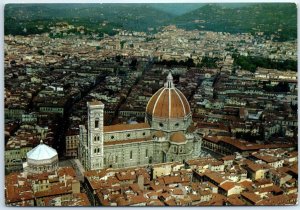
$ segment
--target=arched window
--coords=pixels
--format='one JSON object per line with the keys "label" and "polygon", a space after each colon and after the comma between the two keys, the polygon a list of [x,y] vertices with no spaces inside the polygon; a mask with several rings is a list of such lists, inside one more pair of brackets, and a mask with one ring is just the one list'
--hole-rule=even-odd
{"label": "arched window", "polygon": [[176,154],[177,150],[177,146],[173,146],[173,150]]}
{"label": "arched window", "polygon": [[99,128],[99,119],[97,117],[95,120],[95,128]]}
{"label": "arched window", "polygon": [[94,153],[98,152],[97,151],[96,147],[94,150]]}
{"label": "arched window", "polygon": [[148,156],[148,149],[146,149],[145,154],[146,159]]}
{"label": "arched window", "polygon": [[98,135],[97,140],[100,141],[100,137]]}
{"label": "arched window", "polygon": [[183,147],[181,145],[179,148],[179,153],[183,153]]}
{"label": "arched window", "polygon": [[130,134],[127,134],[127,137],[130,137]]}
{"label": "arched window", "polygon": [[100,148],[98,148],[97,150],[98,154],[100,152]]}
{"label": "arched window", "polygon": [[94,141],[96,141],[96,138],[98,137],[94,136]]}
{"label": "arched window", "polygon": [[130,159],[132,159],[133,153],[134,152],[130,151]]}

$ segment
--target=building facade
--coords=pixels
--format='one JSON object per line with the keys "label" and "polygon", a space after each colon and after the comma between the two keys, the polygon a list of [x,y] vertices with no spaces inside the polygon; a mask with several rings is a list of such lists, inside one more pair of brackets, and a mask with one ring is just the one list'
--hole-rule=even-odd
{"label": "building facade", "polygon": [[201,151],[201,146],[202,136],[196,133],[190,131],[193,125],[192,116],[189,104],[185,96],[174,86],[172,74],[169,73],[165,85],[154,94],[150,99],[147,104],[144,123],[128,124],[121,124],[108,126],[104,126],[103,122],[104,104],[99,101],[88,102],[88,121],[86,125],[80,125],[79,146],[78,156],[82,164],[86,170],[92,170],[106,168],[110,167],[115,168],[127,167],[174,161],[182,161],[198,157]]}

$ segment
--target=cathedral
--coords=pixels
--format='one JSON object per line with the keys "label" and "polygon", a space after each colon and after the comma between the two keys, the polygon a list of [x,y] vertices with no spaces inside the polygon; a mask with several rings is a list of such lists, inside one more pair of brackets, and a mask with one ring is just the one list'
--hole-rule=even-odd
{"label": "cathedral", "polygon": [[104,109],[104,104],[99,101],[95,101],[87,102],[88,112],[88,120],[86,125],[80,125],[79,158],[86,170],[95,170],[105,168],[117,168],[130,167],[174,161],[182,161],[198,157],[201,151],[201,143],[202,137],[195,132],[190,131],[193,126],[192,115],[189,103],[183,93],[174,86],[172,74],[168,73],[167,80],[163,87],[156,92],[150,99],[147,104],[144,123],[128,124],[121,124],[106,126],[103,125]]}

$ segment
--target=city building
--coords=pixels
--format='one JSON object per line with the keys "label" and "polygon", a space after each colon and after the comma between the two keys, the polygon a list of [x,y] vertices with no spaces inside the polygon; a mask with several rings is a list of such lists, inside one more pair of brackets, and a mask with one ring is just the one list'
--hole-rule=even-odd
{"label": "city building", "polygon": [[87,125],[80,125],[79,159],[86,170],[100,169],[110,167],[117,168],[168,162],[173,161],[182,161],[197,157],[201,154],[201,143],[202,137],[195,132],[191,131],[193,126],[192,115],[189,103],[184,95],[174,86],[172,74],[168,73],[166,84],[154,94],[148,102],[146,109],[145,123],[125,124],[121,124],[106,126],[103,125],[104,104],[99,101],[88,102],[88,120]]}
{"label": "city building", "polygon": [[58,155],[55,149],[52,148],[43,143],[42,139],[40,143],[40,144],[31,150],[27,153],[27,161],[23,164],[24,170],[25,171],[32,174],[40,173],[45,172],[53,172],[57,170],[58,166]]}

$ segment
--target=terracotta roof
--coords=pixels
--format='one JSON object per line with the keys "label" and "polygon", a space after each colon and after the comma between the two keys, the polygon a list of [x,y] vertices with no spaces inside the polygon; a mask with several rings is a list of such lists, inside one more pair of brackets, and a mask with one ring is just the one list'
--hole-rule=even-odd
{"label": "terracotta roof", "polygon": [[149,124],[147,123],[138,123],[134,124],[119,124],[107,126],[104,126],[104,132],[110,132],[121,131],[130,130],[143,129],[150,128]]}
{"label": "terracotta roof", "polygon": [[261,197],[258,195],[254,193],[250,192],[245,192],[241,193],[242,196],[248,200],[255,204],[261,200]]}
{"label": "terracotta roof", "polygon": [[35,199],[34,198],[34,194],[31,187],[31,181],[24,177],[23,178],[21,173],[12,173],[6,176],[5,177],[5,188],[6,186],[5,193],[5,202],[8,203],[12,203]]}
{"label": "terracotta roof", "polygon": [[173,133],[170,137],[170,141],[172,142],[179,143],[184,143],[186,142],[186,138],[184,134],[180,131],[178,132]]}
{"label": "terracotta roof", "polygon": [[141,195],[137,195],[132,197],[131,197],[127,200],[124,201],[126,202],[117,202],[118,204],[118,206],[132,205],[146,203],[147,201],[148,200]]}
{"label": "terracotta roof", "polygon": [[277,205],[275,206],[282,205],[296,205],[298,200],[298,195],[296,194],[287,194],[289,195],[282,194],[284,195],[273,196],[265,199],[258,202],[257,205],[272,206]]}
{"label": "terracotta roof", "polygon": [[217,144],[223,142],[223,143],[231,145],[238,149],[243,151],[252,150],[266,149],[283,148],[290,148],[296,146],[292,144],[261,144],[245,142],[245,141],[238,139],[232,139],[231,137],[225,136],[204,136],[203,139],[204,140],[212,142]]}
{"label": "terracotta roof", "polygon": [[104,142],[104,146],[107,146],[121,144],[131,143],[142,142],[149,141],[152,139],[150,138],[139,138],[137,139],[133,139],[123,140],[107,141]]}
{"label": "terracotta roof", "polygon": [[258,164],[253,162],[249,162],[247,165],[247,167],[251,170],[255,172],[261,170],[265,170],[270,168],[270,166],[266,164]]}
{"label": "terracotta roof", "polygon": [[227,155],[229,156],[225,156],[221,158],[223,161],[235,160],[233,159],[235,159],[235,155]]}
{"label": "terracotta roof", "polygon": [[39,191],[35,193],[35,197],[42,197],[58,195],[68,194],[72,194],[72,190],[71,186],[67,185],[66,187],[64,183],[56,183],[51,185],[49,190],[43,191]]}
{"label": "terracotta roof", "polygon": [[241,187],[245,188],[249,190],[253,188],[252,187],[253,184],[251,180],[243,180],[238,183],[242,186]]}
{"label": "terracotta roof", "polygon": [[211,171],[207,171],[203,173],[205,174],[204,175],[214,181],[219,184],[225,181],[221,176],[219,173]]}
{"label": "terracotta roof", "polygon": [[201,196],[197,194],[190,194],[189,196],[193,203],[195,201],[200,201],[201,200]]}
{"label": "terracotta roof", "polygon": [[135,172],[130,171],[128,172],[120,172],[116,174],[117,179],[120,181],[122,181],[135,180],[137,176],[136,176]]}
{"label": "terracotta roof", "polygon": [[298,155],[298,151],[294,151],[289,153],[288,154],[289,159],[290,158],[299,156]]}
{"label": "terracotta roof", "polygon": [[181,190],[183,189],[178,188],[174,188],[176,189],[171,190],[172,194],[175,195],[184,195],[183,191]]}
{"label": "terracotta roof", "polygon": [[226,182],[221,184],[220,187],[226,191],[228,191],[233,188],[235,187],[236,183],[235,182],[227,181]]}
{"label": "terracotta roof", "polygon": [[270,186],[274,185],[272,181],[272,180],[264,178],[263,179],[259,179],[254,181],[254,183],[256,187],[260,187],[266,185],[272,185]]}
{"label": "terracotta roof", "polygon": [[282,191],[280,187],[276,185],[274,185],[272,186],[264,187],[260,187],[255,189],[255,192],[261,193],[268,192],[273,192],[278,194],[283,192]]}
{"label": "terracotta roof", "polygon": [[181,183],[182,181],[181,177],[179,176],[164,176],[166,177],[162,177],[164,182],[166,185],[176,183]]}
{"label": "terracotta roof", "polygon": [[161,138],[159,137],[164,137],[165,136],[164,132],[163,132],[159,130],[160,131],[156,131],[154,134],[154,136],[158,137]]}
{"label": "terracotta roof", "polygon": [[240,199],[239,196],[240,195],[230,195],[229,197],[228,195],[227,202],[230,204],[236,206],[241,206],[245,205],[245,202]]}
{"label": "terracotta roof", "polygon": [[148,102],[146,109],[146,113],[151,116],[153,117],[162,118],[182,118],[186,116],[191,112],[189,104],[186,98],[183,93],[173,86],[171,87],[164,87],[160,89],[152,96]]}
{"label": "terracotta roof", "polygon": [[57,171],[57,173],[59,177],[63,177],[64,175],[69,176],[74,178],[76,177],[76,173],[74,169],[71,167],[60,167]]}
{"label": "terracotta roof", "polygon": [[152,199],[147,201],[147,206],[164,206],[164,202],[163,204],[160,200],[156,199]]}
{"label": "terracotta roof", "polygon": [[220,206],[223,205],[226,199],[227,198],[223,195],[215,193],[211,194],[213,195],[211,200],[208,202],[208,205]]}
{"label": "terracotta roof", "polygon": [[298,175],[298,164],[297,163],[295,164],[292,166],[291,166],[289,171],[293,173]]}
{"label": "terracotta roof", "polygon": [[91,105],[102,105],[104,104],[100,101],[94,100],[90,102],[88,102],[90,106]]}
{"label": "terracotta roof", "polygon": [[281,159],[276,157],[275,157],[268,154],[264,155],[258,154],[253,154],[251,155],[258,159],[262,160],[268,163],[272,163],[277,161]]}

